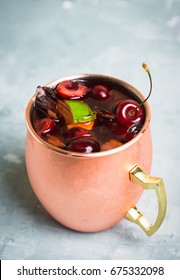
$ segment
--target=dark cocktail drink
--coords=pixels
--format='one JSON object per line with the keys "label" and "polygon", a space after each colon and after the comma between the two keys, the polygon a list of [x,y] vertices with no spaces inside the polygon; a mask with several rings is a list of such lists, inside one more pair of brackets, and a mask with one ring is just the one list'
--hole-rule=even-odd
{"label": "dark cocktail drink", "polygon": [[120,146],[126,143],[136,136],[141,129],[145,119],[145,112],[143,102],[126,86],[122,83],[111,81],[110,77],[101,75],[82,75],[82,78],[76,78],[63,80],[52,86],[37,87],[36,93],[31,114],[31,121],[36,132],[42,139],[55,146],[68,151],[87,153],[106,151]]}

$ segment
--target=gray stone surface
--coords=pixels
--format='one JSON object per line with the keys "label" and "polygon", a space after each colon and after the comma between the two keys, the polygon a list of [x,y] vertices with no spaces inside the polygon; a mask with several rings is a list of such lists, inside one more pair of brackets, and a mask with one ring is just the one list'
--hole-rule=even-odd
{"label": "gray stone surface", "polygon": [[[144,0],[116,0],[112,1],[88,0],[65,1],[55,0],[33,0],[29,1],[19,0],[0,0],[0,7],[0,137],[0,259],[180,259],[180,181],[179,177],[180,159],[179,137],[180,117],[179,93],[180,85],[180,0]],[[168,199],[168,207],[166,219],[157,233],[149,239],[136,225],[124,220],[113,228],[99,233],[81,233],[72,231],[59,224],[51,218],[41,206],[31,189],[26,172],[24,155],[26,128],[24,118],[25,109],[28,101],[33,94],[37,85],[41,85],[63,76],[80,73],[101,73],[118,77],[129,82],[146,94],[148,87],[148,79],[141,67],[142,60],[146,62],[150,67],[154,83],[153,95],[149,101],[152,113],[151,127],[154,150],[153,159],[152,174],[163,177],[166,186]],[[139,205],[143,209],[147,208],[150,217],[154,215],[156,203],[154,195],[145,194]]]}

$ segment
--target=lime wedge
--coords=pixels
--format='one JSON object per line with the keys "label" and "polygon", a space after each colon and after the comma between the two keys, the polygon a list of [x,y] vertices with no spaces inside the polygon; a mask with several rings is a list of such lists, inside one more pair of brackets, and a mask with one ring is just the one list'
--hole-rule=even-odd
{"label": "lime wedge", "polygon": [[62,101],[58,101],[58,109],[60,113],[64,118],[67,125],[69,124],[76,123],[84,123],[89,122],[96,119],[96,115],[86,103],[82,101],[66,99]]}

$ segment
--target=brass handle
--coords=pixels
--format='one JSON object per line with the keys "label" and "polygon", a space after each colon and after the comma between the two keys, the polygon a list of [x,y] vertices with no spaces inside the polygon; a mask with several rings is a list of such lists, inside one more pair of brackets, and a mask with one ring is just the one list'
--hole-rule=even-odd
{"label": "brass handle", "polygon": [[164,219],[166,213],[167,203],[166,197],[166,193],[164,185],[162,178],[154,177],[147,174],[138,166],[135,166],[130,172],[130,179],[132,182],[137,184],[141,186],[146,190],[155,190],[157,196],[158,202],[158,214],[155,222],[153,226],[148,220],[135,206],[130,209],[126,215],[125,218],[133,222],[138,224],[144,231],[148,236],[150,236],[156,232],[162,223]]}

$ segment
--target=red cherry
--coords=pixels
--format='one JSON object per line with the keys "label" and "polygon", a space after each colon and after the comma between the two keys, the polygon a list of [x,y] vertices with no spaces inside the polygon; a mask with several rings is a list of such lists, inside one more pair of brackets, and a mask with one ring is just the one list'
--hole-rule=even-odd
{"label": "red cherry", "polygon": [[134,124],[128,128],[127,133],[124,139],[125,142],[127,142],[134,138],[140,131],[142,128],[142,124],[138,123]]}
{"label": "red cherry", "polygon": [[85,137],[93,137],[94,135],[90,131],[85,129],[81,127],[74,127],[66,131],[66,133],[64,135],[66,144],[70,141],[76,138]]}
{"label": "red cherry", "polygon": [[138,122],[142,123],[144,120],[144,111],[142,107],[143,106],[140,106],[138,102],[134,100],[126,100],[122,102],[117,106],[116,115],[116,116],[118,123],[124,126],[129,127],[134,124]]}
{"label": "red cherry", "polygon": [[87,93],[87,87],[86,87],[77,81],[66,80],[59,83],[56,88],[57,94],[58,94],[62,97],[69,98],[79,98],[83,96]]}
{"label": "red cherry", "polygon": [[117,137],[118,135],[118,137],[120,141],[124,141],[124,139],[127,133],[128,129],[127,127],[122,126],[115,122],[114,123],[113,122],[111,126],[111,130]]}
{"label": "red cherry", "polygon": [[68,150],[76,152],[89,153],[95,152],[99,152],[100,150],[100,145],[95,139],[86,137],[79,137],[81,138],[76,138],[71,141],[70,140],[66,146]]}
{"label": "red cherry", "polygon": [[91,96],[96,99],[101,100],[105,100],[109,98],[110,96],[110,91],[109,87],[105,86],[107,85],[97,84],[99,85],[94,85],[91,90]]}
{"label": "red cherry", "polygon": [[44,136],[48,134],[50,134],[54,131],[56,126],[54,122],[51,118],[43,118],[45,119],[36,120],[34,123],[34,127],[39,136]]}

